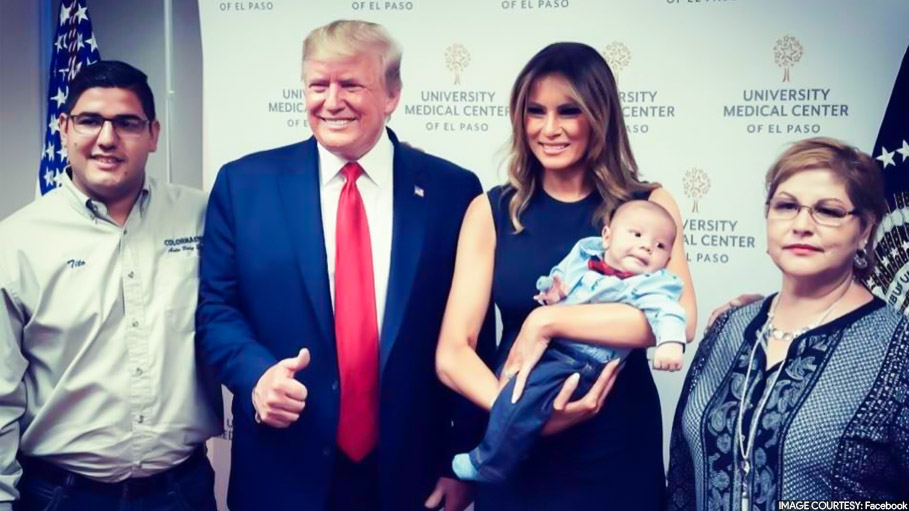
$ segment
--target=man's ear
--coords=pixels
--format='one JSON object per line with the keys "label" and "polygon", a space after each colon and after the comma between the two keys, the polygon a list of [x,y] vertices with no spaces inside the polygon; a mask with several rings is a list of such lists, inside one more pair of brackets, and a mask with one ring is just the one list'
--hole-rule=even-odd
{"label": "man's ear", "polygon": [[58,128],[61,140],[61,142],[65,147],[66,143],[67,133],[67,128],[69,123],[69,119],[68,115],[61,113],[58,118]]}
{"label": "man's ear", "polygon": [[401,97],[401,87],[399,87],[395,90],[388,91],[388,98],[386,98],[385,107],[384,109],[386,118],[390,118],[391,114],[395,111],[400,101]]}

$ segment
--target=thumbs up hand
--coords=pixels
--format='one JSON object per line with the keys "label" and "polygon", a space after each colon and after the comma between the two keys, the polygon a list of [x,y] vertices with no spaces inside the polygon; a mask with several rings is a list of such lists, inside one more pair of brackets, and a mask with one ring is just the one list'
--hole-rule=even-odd
{"label": "thumbs up hand", "polygon": [[293,377],[296,372],[307,367],[310,361],[310,354],[307,348],[303,348],[299,352],[297,356],[293,358],[283,359],[276,364],[290,371],[288,377]]}
{"label": "thumbs up hand", "polygon": [[266,371],[260,378],[252,392],[252,399],[256,414],[257,421],[276,428],[286,428],[296,421],[305,406],[305,402],[308,392],[306,387],[294,378],[295,373],[306,368],[310,362],[310,354],[308,349],[304,348],[299,351],[296,357],[283,359]]}

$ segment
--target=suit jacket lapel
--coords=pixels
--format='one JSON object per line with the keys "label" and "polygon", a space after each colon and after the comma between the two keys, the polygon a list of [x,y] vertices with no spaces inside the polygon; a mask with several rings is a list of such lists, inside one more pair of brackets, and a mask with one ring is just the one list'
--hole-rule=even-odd
{"label": "suit jacket lapel", "polygon": [[400,145],[393,133],[389,129],[389,135],[395,147],[394,154],[393,187],[393,222],[391,262],[382,331],[380,338],[380,376],[384,368],[392,349],[397,340],[411,294],[423,247],[427,220],[427,210],[424,186],[422,176],[422,169],[416,168],[409,148]]}
{"label": "suit jacket lapel", "polygon": [[314,137],[300,144],[300,148],[286,164],[285,172],[277,174],[277,186],[285,214],[285,220],[298,261],[304,286],[314,310],[323,339],[334,346],[334,324],[329,285],[321,210],[319,168],[319,161],[316,143]]}

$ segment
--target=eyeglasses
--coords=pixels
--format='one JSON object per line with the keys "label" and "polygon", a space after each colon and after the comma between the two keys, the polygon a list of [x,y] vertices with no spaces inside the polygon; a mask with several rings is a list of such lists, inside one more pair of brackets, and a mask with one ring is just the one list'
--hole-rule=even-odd
{"label": "eyeglasses", "polygon": [[838,227],[845,223],[849,216],[854,215],[860,210],[857,209],[847,210],[841,206],[834,203],[830,203],[821,201],[813,205],[803,205],[793,199],[787,198],[774,198],[767,202],[767,218],[770,220],[790,220],[795,219],[803,208],[808,208],[810,216],[817,224],[832,227]]}
{"label": "eyeglasses", "polygon": [[73,127],[76,133],[86,136],[95,136],[102,130],[104,123],[109,121],[118,135],[122,137],[136,137],[142,134],[148,126],[150,121],[131,115],[120,115],[109,118],[96,114],[76,114],[68,116],[72,121]]}

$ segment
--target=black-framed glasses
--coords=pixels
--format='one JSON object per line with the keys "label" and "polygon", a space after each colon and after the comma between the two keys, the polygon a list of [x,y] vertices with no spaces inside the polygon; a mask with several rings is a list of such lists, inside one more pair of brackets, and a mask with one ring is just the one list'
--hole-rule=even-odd
{"label": "black-framed glasses", "polygon": [[791,198],[774,198],[767,202],[767,219],[772,220],[794,220],[803,208],[807,208],[811,217],[816,224],[832,227],[841,226],[849,217],[858,213],[858,209],[847,210],[841,205],[822,200],[812,205],[803,205]]}
{"label": "black-framed glasses", "polygon": [[133,137],[141,135],[148,128],[150,121],[133,115],[120,115],[112,117],[107,117],[92,113],[80,114],[69,115],[70,120],[76,133],[86,136],[96,136],[101,130],[105,122],[110,122],[113,128],[120,137]]}

